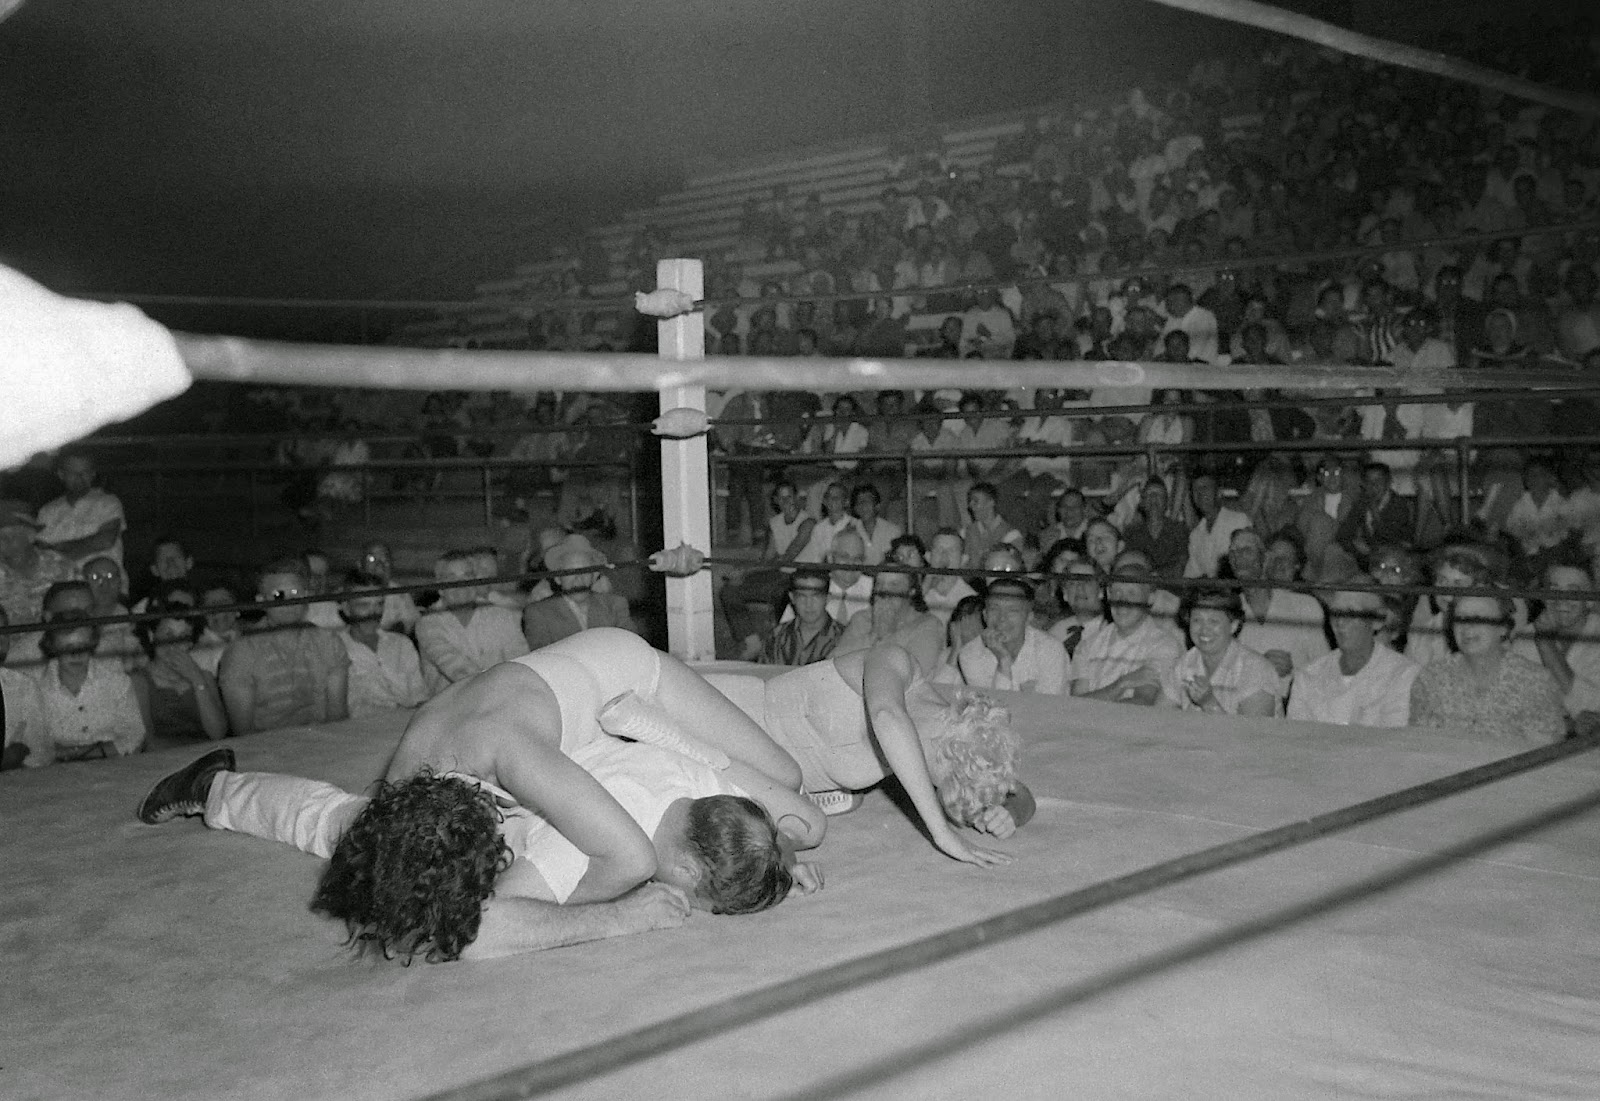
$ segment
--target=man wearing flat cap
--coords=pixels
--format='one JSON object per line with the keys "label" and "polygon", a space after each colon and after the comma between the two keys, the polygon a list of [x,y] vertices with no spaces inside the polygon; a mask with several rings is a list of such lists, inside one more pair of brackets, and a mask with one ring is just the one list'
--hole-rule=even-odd
{"label": "man wearing flat cap", "polygon": [[[592,627],[613,626],[639,633],[631,616],[627,599],[614,592],[598,592],[593,587],[599,573],[577,573],[549,578],[553,593],[550,597],[528,604],[523,613],[523,631],[530,649],[535,650]],[[605,559],[582,535],[570,534],[549,548],[544,555],[544,568],[554,571],[604,566]]]}

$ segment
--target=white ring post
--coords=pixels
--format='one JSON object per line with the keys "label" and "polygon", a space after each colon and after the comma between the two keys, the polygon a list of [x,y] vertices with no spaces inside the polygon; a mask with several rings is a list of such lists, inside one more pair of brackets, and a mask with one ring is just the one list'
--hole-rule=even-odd
{"label": "white ring post", "polygon": [[[670,548],[686,543],[709,554],[711,549],[709,464],[707,436],[702,434],[688,439],[662,439],[663,546]],[[698,662],[715,660],[712,577],[708,569],[686,578],[666,577],[669,652],[685,661]],[[704,312],[698,311],[657,322],[660,358],[675,361],[705,359]],[[703,263],[696,259],[668,259],[657,261],[657,287],[683,291],[697,301],[703,297]],[[660,389],[660,408],[663,413],[678,407],[705,411],[705,387],[697,385]]]}

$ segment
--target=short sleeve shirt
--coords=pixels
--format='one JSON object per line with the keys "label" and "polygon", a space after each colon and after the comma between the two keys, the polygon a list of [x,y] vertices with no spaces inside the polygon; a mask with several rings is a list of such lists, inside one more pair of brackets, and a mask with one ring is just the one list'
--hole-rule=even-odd
{"label": "short sleeve shirt", "polygon": [[[1265,692],[1277,702],[1279,696],[1277,671],[1262,657],[1235,640],[1229,647],[1217,669],[1209,677],[1213,695],[1227,714],[1237,714],[1240,702]],[[1180,688],[1189,678],[1204,674],[1204,660],[1198,648],[1190,648],[1179,663],[1176,674]],[[1185,689],[1180,696],[1181,706],[1186,710],[1199,710],[1199,705],[1194,703]]]}
{"label": "short sleeve shirt", "polygon": [[282,629],[252,631],[227,646],[222,660],[219,679],[225,693],[232,684],[248,681],[254,692],[253,727],[260,730],[327,721],[326,681],[349,661],[343,644],[333,632],[305,624]]}
{"label": "short sleeve shirt", "polygon": [[[114,495],[94,486],[75,502],[71,502],[64,496],[51,501],[39,509],[38,518],[41,528],[38,538],[44,542],[53,543],[82,538],[93,534],[107,522],[125,520],[122,502]],[[109,549],[86,556],[74,564],[79,566],[90,558],[103,556],[112,558],[122,565],[123,558],[123,543],[120,536]]]}
{"label": "short sleeve shirt", "polygon": [[1084,681],[1080,693],[1098,691],[1142,666],[1149,666],[1161,678],[1162,692],[1168,703],[1178,705],[1180,690],[1176,676],[1176,668],[1183,655],[1182,645],[1173,632],[1147,616],[1131,634],[1125,635],[1113,624],[1091,637],[1085,636],[1071,662],[1070,675],[1073,682]]}

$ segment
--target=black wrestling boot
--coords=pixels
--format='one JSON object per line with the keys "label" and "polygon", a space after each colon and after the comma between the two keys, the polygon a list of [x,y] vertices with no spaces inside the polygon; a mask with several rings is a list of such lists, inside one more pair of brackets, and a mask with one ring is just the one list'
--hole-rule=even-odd
{"label": "black wrestling boot", "polygon": [[218,772],[235,770],[235,754],[231,748],[219,748],[208,753],[184,768],[170,774],[161,780],[148,792],[136,811],[138,819],[149,824],[159,824],[179,816],[198,816],[203,815],[212,780]]}

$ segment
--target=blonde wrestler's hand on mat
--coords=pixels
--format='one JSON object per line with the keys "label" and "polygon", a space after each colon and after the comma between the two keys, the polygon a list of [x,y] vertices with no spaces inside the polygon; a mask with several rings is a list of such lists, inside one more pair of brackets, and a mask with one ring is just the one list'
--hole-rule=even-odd
{"label": "blonde wrestler's hand on mat", "polygon": [[983,867],[1001,866],[1011,863],[1014,858],[1011,854],[967,844],[952,831],[945,830],[941,836],[935,838],[937,846],[947,855],[959,861]]}
{"label": "blonde wrestler's hand on mat", "polygon": [[790,869],[794,881],[789,893],[790,897],[815,893],[823,888],[823,876],[821,866],[814,863],[796,861]]}
{"label": "blonde wrestler's hand on mat", "polygon": [[1012,835],[1017,827],[1011,813],[1002,806],[996,805],[985,808],[973,819],[972,824],[974,829],[1000,839],[1004,839]]}
{"label": "blonde wrestler's hand on mat", "polygon": [[665,883],[649,882],[616,900],[615,905],[624,926],[624,931],[629,933],[674,928],[687,922],[692,911],[688,897],[681,889]]}

